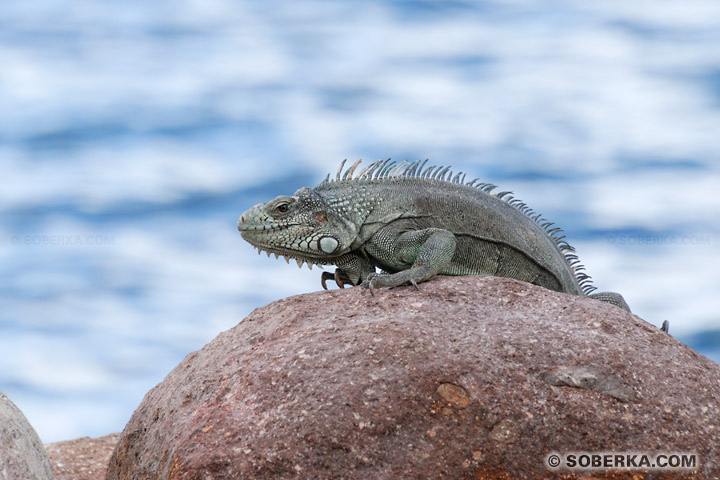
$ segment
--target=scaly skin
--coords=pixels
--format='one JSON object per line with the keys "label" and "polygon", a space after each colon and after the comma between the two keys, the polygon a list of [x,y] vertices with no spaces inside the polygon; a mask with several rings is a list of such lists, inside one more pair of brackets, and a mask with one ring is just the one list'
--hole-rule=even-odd
{"label": "scaly skin", "polygon": [[400,164],[387,160],[374,162],[353,177],[359,161],[343,172],[344,161],[335,179],[328,178],[315,188],[302,188],[292,196],[280,196],[265,204],[256,205],[241,216],[237,224],[243,238],[260,250],[297,260],[298,264],[336,265],[335,274],[323,272],[321,279],[324,288],[329,278],[339,285],[361,285],[372,292],[377,288],[421,283],[437,275],[470,275],[483,274],[513,278],[570,294],[590,296],[630,311],[622,296],[613,292],[591,293],[594,288],[560,229],[547,222],[508,192],[490,194],[496,186],[475,181],[464,183],[464,174],[454,175],[445,167],[424,167],[425,162],[404,162]]}

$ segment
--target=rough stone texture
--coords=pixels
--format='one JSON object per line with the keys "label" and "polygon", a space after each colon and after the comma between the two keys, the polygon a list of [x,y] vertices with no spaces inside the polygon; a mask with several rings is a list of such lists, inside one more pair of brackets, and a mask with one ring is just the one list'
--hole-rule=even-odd
{"label": "rough stone texture", "polygon": [[14,405],[6,395],[0,392],[0,480],[44,480],[53,478],[50,463],[44,448],[36,432],[19,409]]}
{"label": "rough stone texture", "polygon": [[[257,310],[237,326],[221,334],[200,351],[190,354],[163,382],[148,393],[123,432],[108,468],[108,479],[200,479],[293,478],[372,479],[476,478],[532,479],[586,478],[720,478],[720,366],[630,313],[600,301],[557,293],[510,279],[487,277],[440,277],[414,288],[380,289],[374,297],[356,288],[290,297]],[[695,473],[659,472],[596,472],[590,477],[580,472],[548,471],[543,463],[549,452],[598,451],[697,452],[700,466]]]}
{"label": "rough stone texture", "polygon": [[45,447],[50,459],[55,480],[103,480],[106,475],[108,462],[120,435],[116,433],[97,438],[82,437],[78,439],[47,444]]}

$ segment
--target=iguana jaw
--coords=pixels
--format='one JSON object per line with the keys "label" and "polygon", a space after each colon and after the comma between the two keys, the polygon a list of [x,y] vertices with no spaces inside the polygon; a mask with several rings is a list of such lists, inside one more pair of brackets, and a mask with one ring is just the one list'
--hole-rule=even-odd
{"label": "iguana jaw", "polygon": [[238,229],[244,239],[260,252],[266,252],[269,257],[272,253],[278,258],[282,255],[288,261],[294,258],[300,267],[305,261],[310,265],[332,264],[334,259],[342,253],[341,242],[336,234],[328,231],[326,215],[314,209],[308,208],[307,193],[299,191],[300,196],[281,196],[270,202],[257,205],[242,214],[238,221]]}
{"label": "iguana jaw", "polygon": [[[330,236],[322,236],[320,240],[305,240],[314,235],[310,233],[307,237],[298,236],[296,240],[286,241],[293,236],[288,235],[293,228],[308,229],[300,225],[278,225],[262,227],[263,226],[243,226],[239,225],[238,229],[241,233],[242,238],[248,242],[260,253],[265,252],[269,257],[272,253],[277,258],[283,256],[288,263],[295,259],[300,267],[306,262],[310,265],[324,265],[333,263],[334,256],[326,254],[319,250],[321,241],[326,244],[333,244]],[[318,254],[313,254],[311,244],[318,250]],[[298,249],[288,248],[296,244],[300,247]],[[276,243],[277,239],[282,239],[281,246]]]}

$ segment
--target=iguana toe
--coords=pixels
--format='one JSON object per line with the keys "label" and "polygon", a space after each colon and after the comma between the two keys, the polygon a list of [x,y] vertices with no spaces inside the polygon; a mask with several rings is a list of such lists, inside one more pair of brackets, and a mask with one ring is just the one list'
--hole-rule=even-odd
{"label": "iguana toe", "polygon": [[340,269],[336,269],[334,273],[326,272],[322,272],[321,277],[321,284],[325,290],[329,290],[326,283],[327,280],[334,280],[340,289],[344,289],[346,285],[355,285],[347,275]]}
{"label": "iguana toe", "polygon": [[326,281],[329,279],[334,279],[334,275],[329,272],[323,271],[321,274],[321,284],[323,288],[323,289],[328,290],[328,285],[327,287]]}

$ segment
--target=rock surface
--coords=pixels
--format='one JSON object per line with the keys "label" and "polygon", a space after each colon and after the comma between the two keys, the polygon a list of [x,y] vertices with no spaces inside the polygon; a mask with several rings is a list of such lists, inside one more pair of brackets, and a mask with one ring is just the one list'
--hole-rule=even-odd
{"label": "rock surface", "polygon": [[55,480],[101,480],[105,478],[109,459],[120,435],[119,433],[109,435],[97,438],[86,437],[73,440],[47,444],[45,447],[50,459]]}
{"label": "rock surface", "polygon": [[374,297],[356,288],[308,294],[281,300],[258,310],[200,350],[187,356],[164,381],[148,393],[124,430],[110,462],[107,479],[240,479],[259,478],[378,479],[469,478],[482,479],[589,478],[585,472],[548,470],[544,463],[549,452],[594,451],[696,452],[699,466],[694,472],[594,472],[592,478],[720,478],[720,366],[642,320],[611,305],[594,300],[557,293],[514,280],[490,277],[443,277],[414,287],[379,290]]}
{"label": "rock surface", "polygon": [[0,392],[0,480],[52,480],[51,466],[45,450],[36,432],[19,409],[14,405],[6,395]]}

